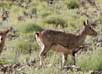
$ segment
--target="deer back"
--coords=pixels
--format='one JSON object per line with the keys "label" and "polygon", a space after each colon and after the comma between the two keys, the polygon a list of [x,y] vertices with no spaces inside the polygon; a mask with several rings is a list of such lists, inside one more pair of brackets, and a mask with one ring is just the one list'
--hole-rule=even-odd
{"label": "deer back", "polygon": [[78,38],[77,35],[71,33],[67,33],[59,31],[51,30],[45,30],[43,31],[38,33],[37,35],[45,45],[49,44],[52,45],[57,45],[58,44],[64,46],[64,47],[73,48],[73,46],[76,47],[77,45],[76,46],[77,43],[75,42],[78,42]]}

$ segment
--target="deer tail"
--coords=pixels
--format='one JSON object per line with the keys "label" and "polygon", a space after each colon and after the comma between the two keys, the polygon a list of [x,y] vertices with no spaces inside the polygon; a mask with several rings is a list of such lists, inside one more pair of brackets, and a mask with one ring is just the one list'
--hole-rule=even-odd
{"label": "deer tail", "polygon": [[35,33],[38,38],[40,36],[40,32],[37,32]]}

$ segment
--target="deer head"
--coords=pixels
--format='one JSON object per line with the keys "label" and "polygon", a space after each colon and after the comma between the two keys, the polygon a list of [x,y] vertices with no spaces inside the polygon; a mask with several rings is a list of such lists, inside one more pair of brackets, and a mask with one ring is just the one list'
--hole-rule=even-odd
{"label": "deer head", "polygon": [[5,39],[8,33],[8,32],[12,30],[12,27],[9,28],[3,31],[0,31],[0,43],[2,43]]}
{"label": "deer head", "polygon": [[88,19],[87,21],[87,25],[85,21],[84,22],[85,29],[84,30],[85,34],[92,36],[97,36],[97,32],[93,29],[94,27],[94,25],[89,23]]}

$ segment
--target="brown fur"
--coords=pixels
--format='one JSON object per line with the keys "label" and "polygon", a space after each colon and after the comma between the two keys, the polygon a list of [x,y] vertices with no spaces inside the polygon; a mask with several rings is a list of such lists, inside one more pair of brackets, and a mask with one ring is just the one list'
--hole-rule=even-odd
{"label": "brown fur", "polygon": [[8,33],[12,28],[10,28],[3,31],[0,31],[1,40],[0,45],[0,55],[2,52],[5,44],[5,40]]}
{"label": "brown fur", "polygon": [[80,32],[78,35],[70,33],[66,33],[61,31],[51,30],[45,30],[41,32],[36,33],[36,39],[38,43],[41,48],[40,57],[40,62],[41,66],[43,64],[44,56],[46,56],[47,52],[52,48],[58,52],[64,53],[63,54],[64,58],[63,59],[63,63],[65,66],[67,58],[68,55],[70,55],[68,54],[73,55],[74,65],[75,63],[75,53],[80,50],[83,45],[84,45],[84,41],[85,41],[87,35],[96,36],[97,34],[97,32],[93,30],[93,29],[88,23],[87,21],[87,25],[88,24],[87,26],[85,22],[84,21],[84,26],[85,26],[83,30],[81,31]]}
{"label": "brown fur", "polygon": [[2,21],[8,20],[7,19],[9,16],[9,12],[7,11],[3,11],[2,17]]}

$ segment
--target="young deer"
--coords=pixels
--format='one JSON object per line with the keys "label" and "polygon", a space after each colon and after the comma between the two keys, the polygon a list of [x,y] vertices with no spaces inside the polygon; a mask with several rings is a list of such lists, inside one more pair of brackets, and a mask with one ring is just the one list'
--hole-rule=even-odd
{"label": "young deer", "polygon": [[75,53],[81,49],[82,46],[83,48],[84,42],[85,40],[88,35],[92,36],[96,36],[97,34],[97,32],[93,29],[91,24],[88,23],[88,20],[86,25],[85,21],[84,24],[83,22],[84,26],[83,31],[82,29],[78,35],[70,33],[60,32],[62,31],[48,30],[44,30],[40,32],[37,32],[36,35],[36,39],[38,43],[41,48],[40,57],[39,55],[40,59],[40,64],[41,66],[44,62],[43,63],[44,59],[44,58],[49,50],[52,48],[58,52],[61,52],[63,54],[63,58],[62,63],[63,61],[63,66],[67,65],[66,64],[67,58],[68,55],[72,55],[73,56],[74,66],[75,64]]}
{"label": "young deer", "polygon": [[9,11],[3,11],[2,16],[2,21],[8,20],[7,19],[9,16]]}
{"label": "young deer", "polygon": [[10,28],[3,31],[0,31],[0,55],[2,52],[5,44],[5,40],[7,35],[9,31],[11,31],[12,28]]}

